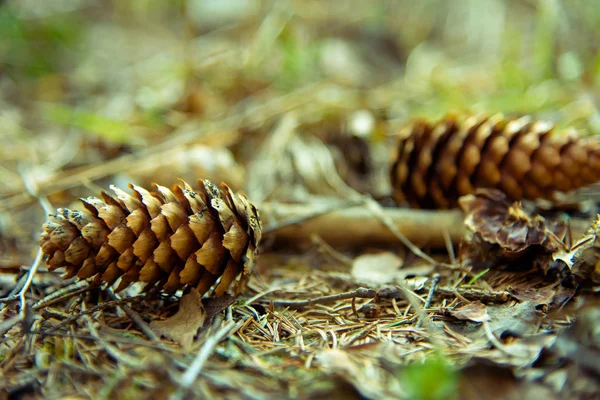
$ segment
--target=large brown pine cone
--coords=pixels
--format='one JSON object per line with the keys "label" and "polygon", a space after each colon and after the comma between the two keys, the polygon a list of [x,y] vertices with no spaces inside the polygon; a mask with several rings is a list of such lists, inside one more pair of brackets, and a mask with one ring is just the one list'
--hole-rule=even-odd
{"label": "large brown pine cone", "polygon": [[185,181],[171,190],[155,184],[157,191],[153,193],[132,184],[133,196],[115,187],[110,187],[117,197],[102,193],[102,199],[91,197],[81,200],[87,213],[61,209],[44,224],[40,247],[49,256],[47,260],[50,271],[63,266],[66,270],[65,278],[76,276],[83,279],[95,276],[95,282],[112,284],[120,278],[117,290],[124,289],[133,282],[139,281],[147,283],[146,289],[156,288],[170,294],[183,287],[196,287],[202,295],[214,287],[212,295],[221,296],[239,275],[242,283],[252,270],[261,234],[261,224],[257,210],[243,195],[233,193],[224,183],[220,189],[209,181],[198,181],[200,190],[196,193]]}
{"label": "large brown pine cone", "polygon": [[600,181],[600,146],[595,138],[580,138],[574,130],[567,131],[560,135],[553,134],[553,127],[550,123],[532,120],[528,117],[513,119],[500,115],[463,117],[449,115],[434,124],[420,119],[401,131],[397,158],[391,169],[391,179],[394,190],[394,198],[399,202],[407,200],[411,206],[425,208],[448,208],[455,207],[460,196],[473,193],[476,188],[495,188],[504,192],[510,200],[535,199],[540,198],[554,200],[556,192],[566,192]]}

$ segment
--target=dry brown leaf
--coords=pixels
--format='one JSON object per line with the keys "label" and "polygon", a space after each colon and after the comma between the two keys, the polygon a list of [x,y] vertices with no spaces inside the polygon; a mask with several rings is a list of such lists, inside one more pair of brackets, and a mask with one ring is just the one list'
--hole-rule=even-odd
{"label": "dry brown leaf", "polygon": [[177,313],[163,321],[154,321],[150,323],[151,329],[158,335],[166,337],[180,344],[185,348],[190,346],[199,329],[203,325],[206,318],[206,314],[205,309],[202,303],[201,296],[196,289],[192,289],[189,293],[183,296],[180,301],[180,305]]}
{"label": "dry brown leaf", "polygon": [[483,322],[491,320],[487,313],[487,309],[485,305],[479,301],[475,301],[458,308],[450,311],[450,315],[458,319],[463,320],[468,320],[474,322]]}
{"label": "dry brown leaf", "polygon": [[557,251],[566,247],[562,241],[566,233],[566,224],[561,221],[555,221],[547,219],[539,215],[534,215],[526,211],[519,202],[511,203],[503,193],[497,190],[489,189],[478,189],[475,194],[461,197],[459,203],[465,214],[465,224],[471,234],[461,251],[461,256],[470,259],[476,266],[484,268],[492,268],[518,259],[524,261],[523,266],[528,267],[532,266],[541,270],[545,275],[555,277],[561,275],[562,271],[555,268],[556,264],[552,262],[552,254]]}
{"label": "dry brown leaf", "polygon": [[533,246],[540,246],[547,251],[555,251],[564,246],[560,238],[564,237],[566,230],[565,224],[561,222],[548,221],[539,215],[529,215],[518,201],[511,204],[504,193],[497,190],[489,189],[478,189],[474,195],[468,195],[461,198],[458,202],[465,213],[465,223],[468,229],[488,243],[498,245],[507,252],[514,253],[519,253]]}
{"label": "dry brown leaf", "polygon": [[508,290],[514,298],[522,302],[526,301],[530,301],[535,305],[543,305],[550,304],[554,298],[556,291],[555,289],[549,287],[543,288],[522,288],[509,288]]}
{"label": "dry brown leaf", "polygon": [[203,305],[204,303],[205,315],[205,321],[208,325],[212,319],[219,313],[224,310],[235,302],[234,296],[228,294],[224,294],[223,296],[214,297],[210,297],[204,300]]}
{"label": "dry brown leaf", "polygon": [[399,270],[403,263],[402,259],[393,253],[389,252],[381,252],[379,253],[362,255],[355,258],[352,265],[351,272],[352,275],[357,281],[374,284],[382,284],[389,283],[394,281]]}

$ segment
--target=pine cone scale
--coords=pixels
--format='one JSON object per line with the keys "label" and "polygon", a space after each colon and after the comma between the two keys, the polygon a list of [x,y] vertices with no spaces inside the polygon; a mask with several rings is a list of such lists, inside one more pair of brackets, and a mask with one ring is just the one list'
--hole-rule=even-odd
{"label": "pine cone scale", "polygon": [[47,262],[51,270],[64,267],[68,277],[77,275],[81,280],[94,276],[97,283],[106,282],[111,284],[119,279],[118,291],[137,281],[148,283],[147,288],[155,287],[169,294],[188,286],[194,286],[204,294],[217,282],[212,294],[222,295],[238,277],[245,278],[251,271],[260,237],[260,221],[256,209],[241,195],[233,193],[225,184],[221,189],[207,181],[200,181],[200,190],[196,192],[185,182],[171,190],[165,187],[156,185],[157,192],[153,193],[131,184],[132,196],[113,186],[114,197],[102,192],[102,199],[90,197],[81,201],[89,216],[60,208],[44,226],[40,244],[43,252],[49,255]]}

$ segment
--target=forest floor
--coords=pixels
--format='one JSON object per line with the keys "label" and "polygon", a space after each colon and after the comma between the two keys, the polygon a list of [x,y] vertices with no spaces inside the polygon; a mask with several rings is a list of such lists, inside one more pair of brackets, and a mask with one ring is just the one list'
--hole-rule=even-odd
{"label": "forest floor", "polygon": [[[555,264],[556,250],[540,246],[518,260],[506,258],[501,243],[490,250],[477,240],[482,226],[465,223],[463,211],[414,211],[391,201],[389,172],[399,129],[415,116],[437,119],[450,112],[526,115],[597,136],[600,132],[600,53],[596,45],[600,6],[590,1],[518,1],[484,0],[455,3],[440,1],[287,1],[213,2],[196,0],[127,2],[70,0],[38,2],[5,2],[0,5],[0,297],[0,398],[241,398],[372,399],[595,398],[600,391],[600,303],[590,277],[574,283],[571,269]],[[125,189],[130,182],[149,189],[154,182],[170,187],[180,178],[192,183],[203,177],[245,193],[261,212],[264,233],[255,272],[238,298],[209,299],[141,293],[138,284],[120,293],[48,271],[38,247],[42,224],[57,207],[81,208],[77,198],[97,195],[112,184]],[[590,190],[577,197],[568,252],[593,220],[596,191]],[[583,239],[596,243],[595,231]],[[544,235],[554,235],[549,221]]]}

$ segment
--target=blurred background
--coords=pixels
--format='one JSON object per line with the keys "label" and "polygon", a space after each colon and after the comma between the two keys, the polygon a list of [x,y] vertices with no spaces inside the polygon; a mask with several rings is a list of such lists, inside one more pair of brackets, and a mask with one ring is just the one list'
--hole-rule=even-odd
{"label": "blurred background", "polygon": [[600,2],[585,0],[460,0],[384,1],[138,0],[129,2],[113,0],[7,0],[0,5],[0,267],[14,268],[31,262],[45,213],[39,203],[48,199],[52,207],[73,206],[76,197],[94,195],[113,182],[123,187],[130,181],[147,187],[153,182],[170,185],[179,177],[193,182],[200,177],[225,182],[237,190],[244,190],[253,201],[308,201],[317,197],[346,198],[357,191],[384,198],[390,192],[387,171],[393,151],[393,133],[414,115],[437,118],[450,111],[501,112],[511,115],[525,114],[586,130],[590,134],[600,134],[599,96],[600,70],[599,34]]}

